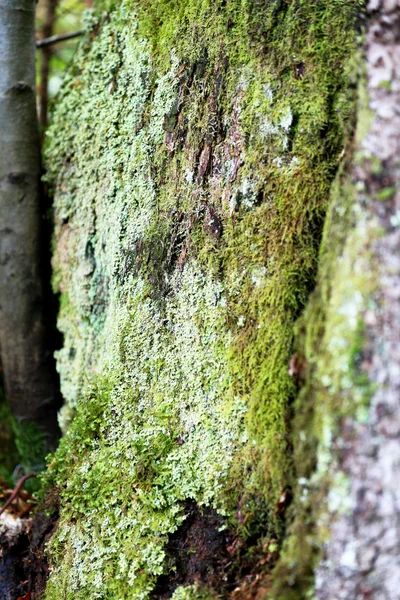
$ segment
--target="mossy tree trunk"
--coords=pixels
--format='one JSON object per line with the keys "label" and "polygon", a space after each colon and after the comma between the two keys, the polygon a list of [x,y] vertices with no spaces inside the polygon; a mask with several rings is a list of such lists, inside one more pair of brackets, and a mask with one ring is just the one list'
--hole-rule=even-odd
{"label": "mossy tree trunk", "polygon": [[57,390],[55,374],[46,331],[44,297],[42,277],[42,221],[40,205],[40,175],[41,167],[35,93],[35,0],[4,0],[0,6],[0,281],[0,332],[1,358],[7,395],[13,415],[19,420],[33,421],[47,434],[50,444],[56,440],[58,433],[56,414]]}
{"label": "mossy tree trunk", "polygon": [[[399,546],[398,521],[398,303],[399,267],[398,256],[398,74],[394,66],[399,37],[398,0],[372,0],[368,4],[346,0],[178,2],[124,0],[119,6],[109,1],[110,14],[88,19],[89,32],[67,77],[50,133],[49,172],[55,188],[54,286],[61,296],[59,323],[65,342],[57,357],[66,401],[61,417],[67,432],[47,474],[60,495],[61,517],[48,549],[55,567],[46,591],[47,600],[74,599],[122,597],[184,600],[253,597],[288,600],[396,597],[397,571],[390,569]],[[221,517],[227,529],[215,557],[199,533]],[[196,564],[196,555],[207,556],[209,570]],[[186,548],[186,562],[177,548]]]}

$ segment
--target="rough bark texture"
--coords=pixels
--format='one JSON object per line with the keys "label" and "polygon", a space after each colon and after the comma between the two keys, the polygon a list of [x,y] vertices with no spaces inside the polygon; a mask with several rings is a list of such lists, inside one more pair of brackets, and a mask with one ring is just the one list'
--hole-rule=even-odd
{"label": "rough bark texture", "polygon": [[[153,0],[112,5],[106,17],[87,19],[88,34],[68,76],[49,136],[49,172],[55,187],[54,287],[62,295],[59,325],[65,340],[57,359],[66,403],[59,419],[67,432],[49,468],[48,480],[60,494],[60,523],[48,549],[54,569],[46,590],[47,600],[101,598],[163,599],[270,598],[275,600],[396,598],[396,568],[390,567],[398,548],[398,419],[396,403],[398,380],[398,209],[396,205],[398,157],[398,74],[393,73],[398,37],[398,2],[369,4],[367,20],[363,16],[364,3],[344,0],[173,2]],[[366,26],[366,49],[360,32]],[[212,572],[203,568],[206,556]],[[206,549],[216,548],[212,560]]]}
{"label": "rough bark texture", "polygon": [[35,49],[34,32],[35,0],[5,0],[0,7],[0,249],[0,327],[1,357],[7,394],[12,412],[17,419],[33,421],[47,431],[50,439],[55,440],[58,432],[55,407],[55,381],[52,371],[52,358],[46,347],[42,282],[41,277],[41,216],[39,202],[40,155],[35,102]]}
{"label": "rough bark texture", "polygon": [[[400,406],[399,402],[400,386],[400,240],[399,221],[400,193],[399,189],[400,141],[400,3],[395,0],[370,0],[367,10],[366,61],[366,77],[372,123],[365,138],[359,141],[360,157],[351,175],[359,190],[354,200],[367,221],[378,223],[379,235],[370,239],[365,248],[369,255],[368,261],[375,272],[374,306],[362,314],[366,343],[360,355],[360,370],[367,375],[372,387],[371,400],[366,418],[362,420],[346,419],[341,425],[334,445],[338,471],[343,473],[349,483],[344,511],[333,510],[330,540],[325,545],[323,562],[317,572],[317,597],[323,600],[357,598],[391,600],[400,598]],[[339,439],[341,448],[337,449]]]}

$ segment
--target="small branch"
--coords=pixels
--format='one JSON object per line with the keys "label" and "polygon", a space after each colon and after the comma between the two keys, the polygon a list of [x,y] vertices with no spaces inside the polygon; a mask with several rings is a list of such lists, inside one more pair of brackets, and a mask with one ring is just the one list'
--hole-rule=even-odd
{"label": "small branch", "polygon": [[36,48],[41,48],[49,46],[57,43],[75,38],[80,36],[84,34],[86,30],[81,30],[67,34],[60,35],[56,35],[36,41]]}
{"label": "small branch", "polygon": [[29,479],[37,476],[36,473],[31,473],[22,477],[17,483],[11,495],[6,502],[1,508],[0,511],[0,516],[6,510],[15,499],[17,496],[23,484]]}

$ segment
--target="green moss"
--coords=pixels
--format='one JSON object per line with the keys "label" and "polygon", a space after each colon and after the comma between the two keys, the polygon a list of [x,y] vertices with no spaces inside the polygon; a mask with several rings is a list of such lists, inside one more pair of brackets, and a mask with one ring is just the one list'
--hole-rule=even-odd
{"label": "green moss", "polygon": [[20,457],[16,446],[12,426],[12,418],[7,404],[4,397],[3,393],[0,394],[0,478],[12,486],[12,475],[13,471],[20,461]]}
{"label": "green moss", "polygon": [[179,587],[174,593],[172,597],[173,600],[216,600],[217,596],[204,589],[200,588],[197,584],[192,586],[184,587]]}
{"label": "green moss", "polygon": [[365,217],[357,202],[357,192],[351,179],[346,173],[350,171],[348,164],[340,170],[333,185],[330,207],[327,215],[320,252],[318,285],[311,297],[306,310],[296,325],[296,346],[306,366],[306,379],[294,406],[293,436],[296,480],[294,491],[295,502],[291,509],[287,538],[284,544],[281,559],[275,571],[275,584],[270,597],[277,599],[312,597],[314,570],[321,558],[322,543],[329,537],[332,516],[349,510],[348,479],[340,469],[337,457],[341,447],[340,428],[344,421],[366,423],[370,400],[374,390],[363,362],[367,344],[365,330],[365,315],[376,311],[374,295],[378,279],[378,266],[371,263],[370,250],[380,231],[379,222]]}
{"label": "green moss", "polygon": [[[183,500],[194,497],[199,504],[212,504],[222,512],[229,510],[229,504],[220,497],[229,484],[228,476],[233,455],[246,441],[242,416],[246,406],[240,398],[232,399],[228,407],[218,401],[230,391],[219,331],[222,325],[217,287],[200,274],[196,265],[192,265],[175,281],[173,298],[163,306],[163,313],[149,297],[141,279],[127,302],[112,319],[115,332],[123,332],[123,336],[109,335],[116,346],[109,346],[109,380],[101,381],[86,396],[58,451],[49,473],[58,487],[64,508],[59,528],[51,543],[52,557],[71,556],[70,577],[53,575],[48,594],[51,599],[53,588],[78,599],[106,588],[107,598],[130,593],[144,598],[151,589],[156,576],[162,573],[167,533],[175,530],[184,518]],[[192,312],[192,322],[187,322],[187,310]],[[88,535],[93,542],[87,546]]]}
{"label": "green moss", "polygon": [[389,200],[393,198],[396,192],[396,187],[392,186],[384,188],[377,193],[379,194],[376,194],[376,199],[384,202]]}
{"label": "green moss", "polygon": [[[48,140],[49,177],[55,190],[55,217],[54,287],[61,293],[59,327],[65,338],[57,357],[66,404],[60,418],[67,432],[48,470],[47,481],[58,489],[61,503],[60,523],[49,549],[53,567],[45,598],[148,598],[158,575],[164,573],[166,540],[184,520],[184,500],[215,506],[245,537],[283,531],[274,507],[283,490],[292,485],[293,471],[288,411],[297,389],[288,371],[293,349],[294,325],[314,286],[322,224],[354,102],[354,91],[348,86],[356,41],[355,22],[358,3],[352,1],[250,2],[151,1],[108,4],[110,15],[87,19],[90,31],[67,77]],[[239,526],[236,516],[239,508],[247,526]]]}

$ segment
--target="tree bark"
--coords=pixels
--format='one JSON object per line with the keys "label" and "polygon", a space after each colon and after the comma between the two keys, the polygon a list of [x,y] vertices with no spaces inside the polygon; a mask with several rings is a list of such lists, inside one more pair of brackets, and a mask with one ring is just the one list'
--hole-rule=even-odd
{"label": "tree bark", "polygon": [[377,272],[373,307],[364,318],[366,344],[363,353],[363,370],[367,373],[374,390],[368,411],[368,418],[361,422],[347,419],[341,425],[340,444],[336,442],[339,468],[350,484],[346,495],[347,510],[332,512],[330,538],[324,545],[324,559],[317,571],[317,600],[364,598],[394,600],[400,597],[400,566],[399,562],[400,544],[400,413],[399,406],[400,384],[400,260],[400,233],[398,225],[400,198],[399,158],[400,154],[400,72],[398,68],[400,53],[400,23],[399,4],[392,0],[371,0],[367,3],[366,52],[366,69],[370,116],[369,132],[358,146],[358,160],[353,169],[353,180],[359,182],[356,203],[366,222],[378,222],[379,234],[364,250],[369,255],[369,263]]}
{"label": "tree bark", "polygon": [[35,94],[35,0],[2,0],[0,7],[0,333],[1,353],[6,391],[12,412],[17,419],[34,421],[49,434],[49,440],[55,440],[58,435],[58,429],[55,406],[56,388],[51,354],[46,348],[47,343],[44,322],[44,299],[41,275],[40,153]]}

